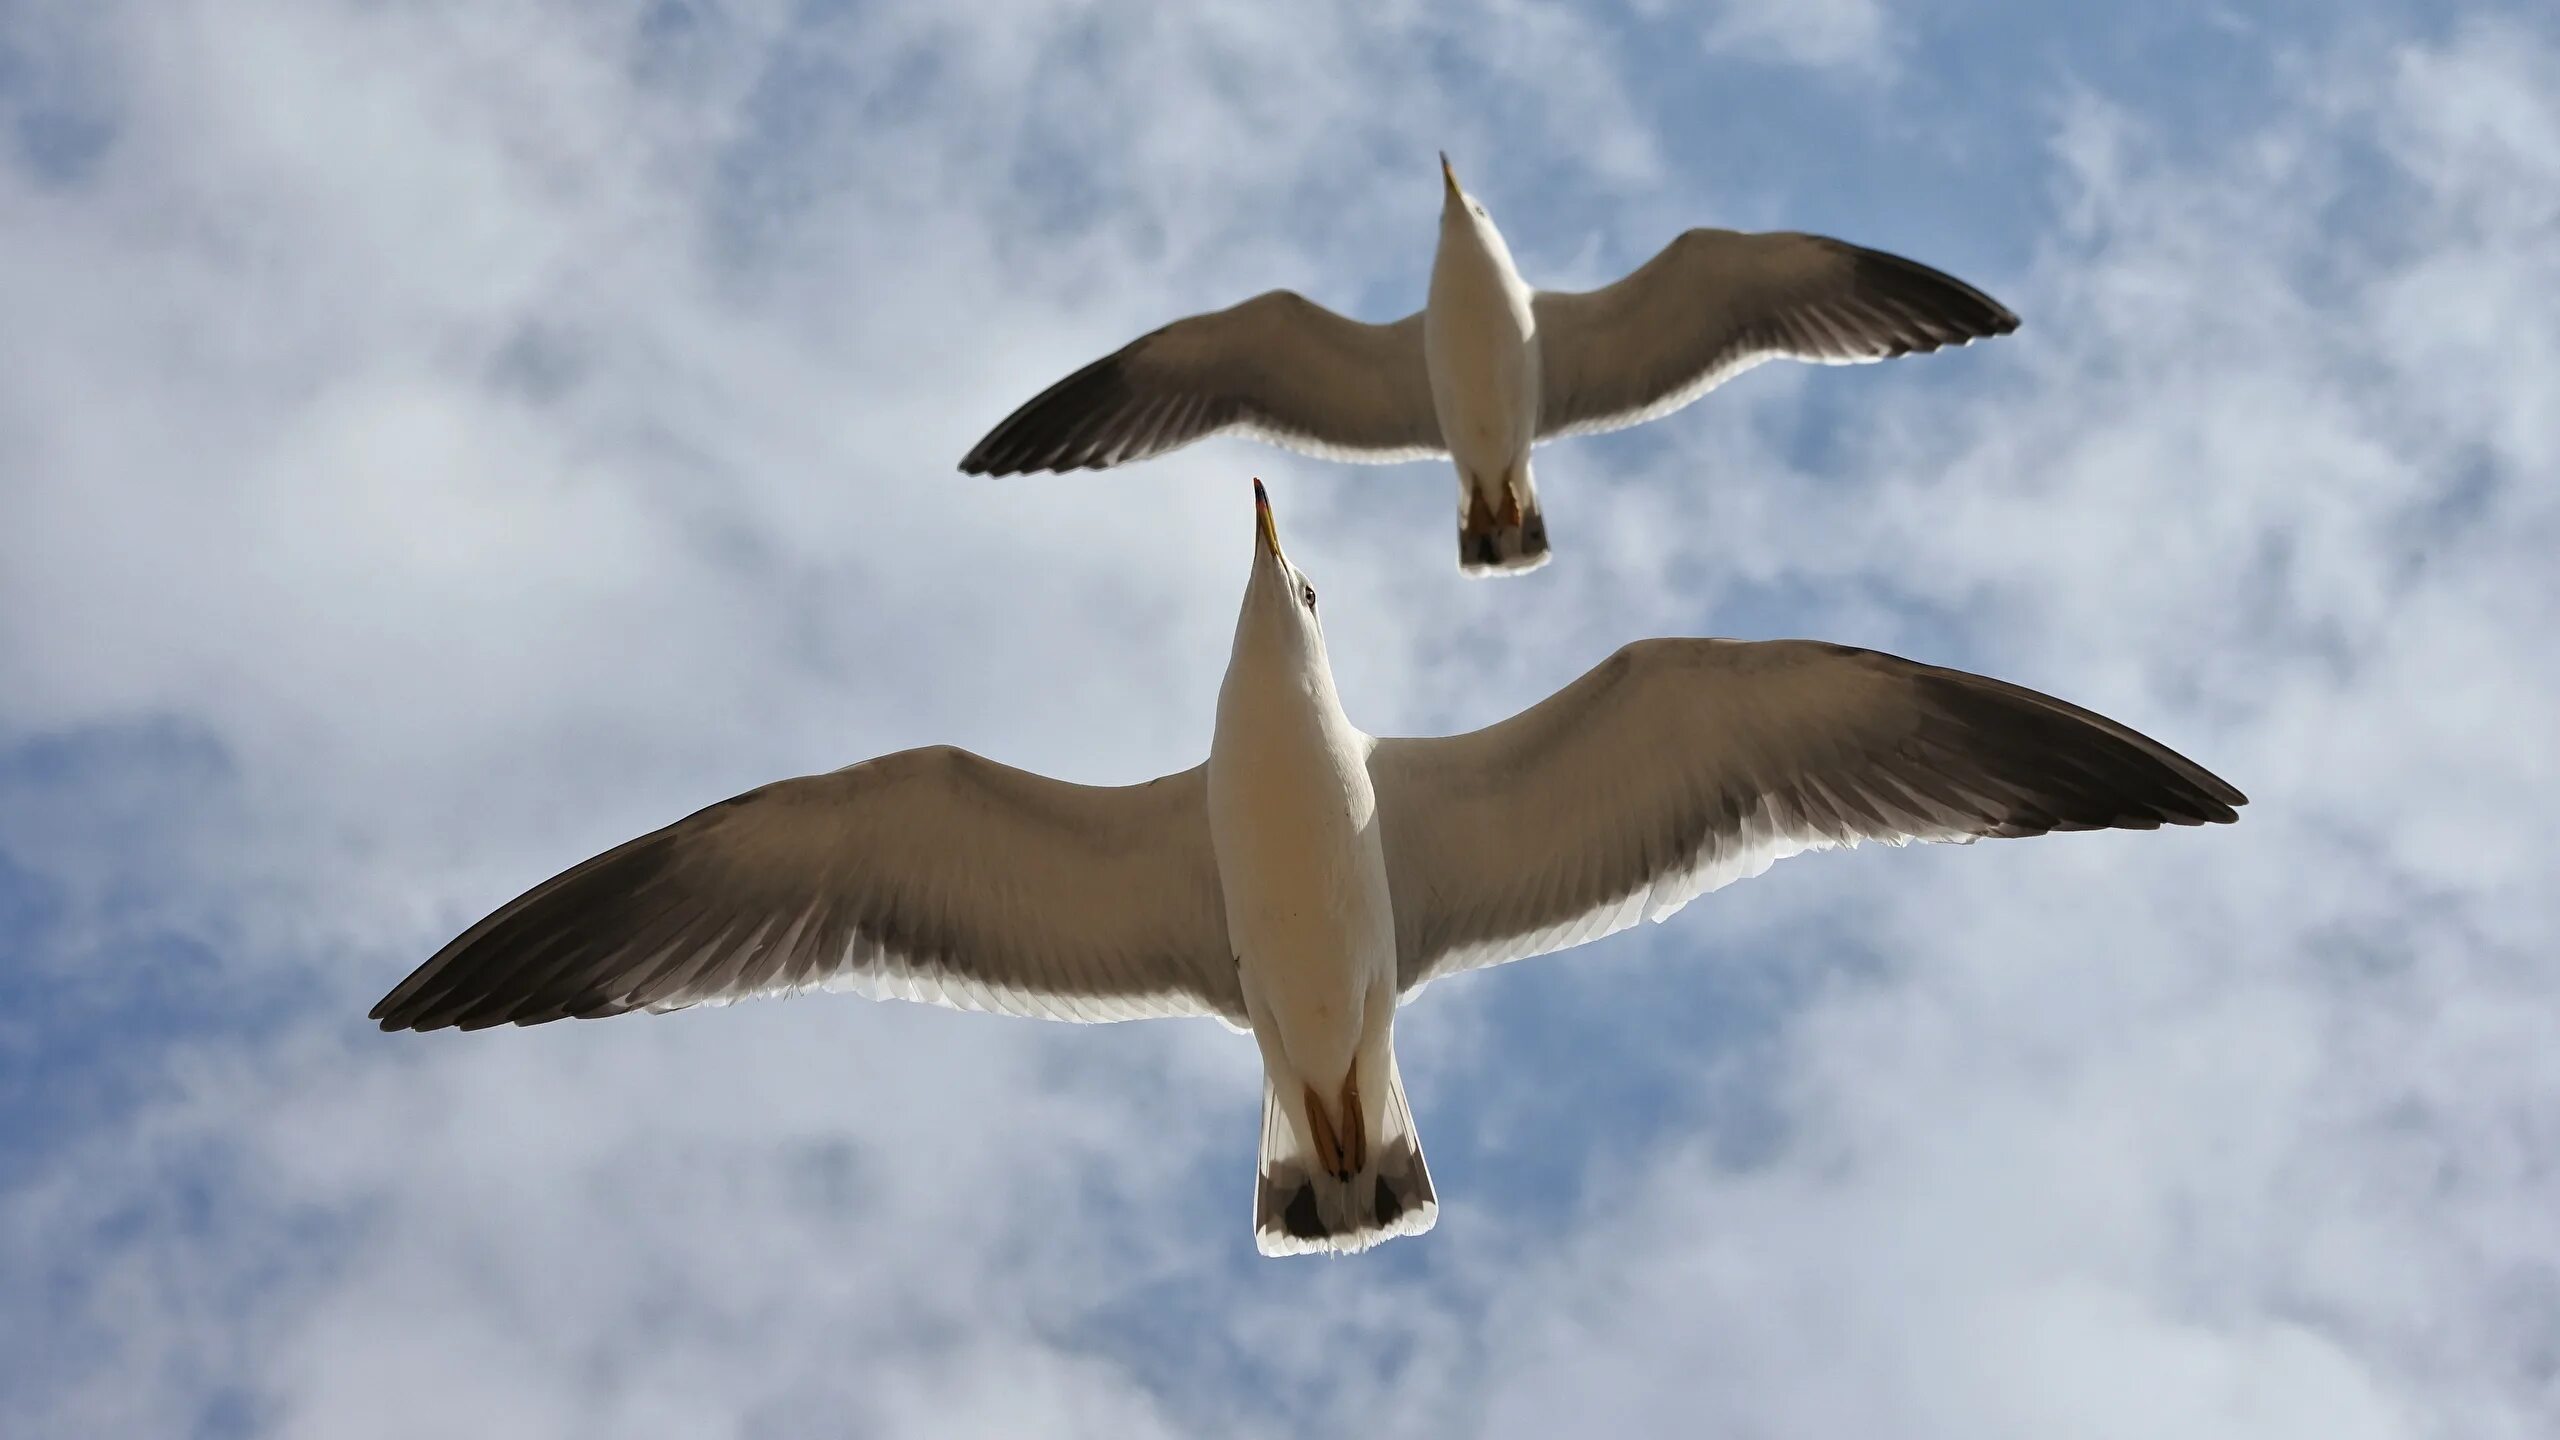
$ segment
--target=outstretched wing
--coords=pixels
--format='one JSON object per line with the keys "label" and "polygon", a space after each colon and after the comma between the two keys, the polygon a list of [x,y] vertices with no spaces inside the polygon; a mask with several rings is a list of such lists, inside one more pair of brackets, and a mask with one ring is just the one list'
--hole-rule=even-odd
{"label": "outstretched wing", "polygon": [[1784,358],[1835,364],[1868,362],[2012,332],[2020,322],[2007,308],[1962,281],[1916,262],[1821,236],[1786,232],[1752,233],[1703,228],[1687,231],[1640,268],[1614,284],[1588,292],[1538,292],[1533,298],[1542,370],[1540,438],[1619,429],[1678,410],[1732,376],[1770,359]]}
{"label": "outstretched wing", "polygon": [[1101,468],[1152,457],[1217,433],[1242,433],[1327,458],[1382,463],[1444,454],[1425,365],[1420,313],[1386,326],[1352,321],[1289,291],[1280,289],[1224,310],[1176,321],[1055,383],[994,428],[961,462],[963,472],[997,474]]}
{"label": "outstretched wing", "polygon": [[546,1023],[824,988],[1063,1020],[1098,1021],[1206,1014],[1245,1023],[1206,821],[1204,768],[1126,788],[1087,787],[1039,777],[951,747],[932,747],[756,789],[593,858],[544,883],[470,928],[403,981],[371,1013],[386,1030]]}
{"label": "outstretched wing", "polygon": [[1821,642],[1663,639],[1634,643],[1543,702],[1502,723],[1459,737],[1378,740],[1370,758],[1398,932],[1400,989],[1408,991],[1439,975],[1560,950],[1675,911],[1699,894],[1757,874],[1788,855],[1876,840],[1894,844],[2092,829],[2231,822],[2244,795],[2189,760],[2118,723],[2040,693],[1984,677]]}

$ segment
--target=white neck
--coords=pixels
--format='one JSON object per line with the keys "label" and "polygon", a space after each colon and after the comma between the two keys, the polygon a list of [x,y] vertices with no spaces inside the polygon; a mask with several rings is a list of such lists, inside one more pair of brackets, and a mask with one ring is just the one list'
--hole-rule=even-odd
{"label": "white neck", "polygon": [[1501,232],[1489,218],[1479,218],[1461,204],[1454,203],[1444,211],[1432,275],[1432,288],[1436,293],[1451,284],[1492,288],[1511,293],[1528,292]]}
{"label": "white neck", "polygon": [[1217,726],[1222,741],[1231,734],[1246,739],[1287,734],[1327,737],[1358,733],[1343,710],[1320,638],[1296,631],[1293,615],[1255,612],[1250,606],[1239,621],[1234,651],[1220,690]]}

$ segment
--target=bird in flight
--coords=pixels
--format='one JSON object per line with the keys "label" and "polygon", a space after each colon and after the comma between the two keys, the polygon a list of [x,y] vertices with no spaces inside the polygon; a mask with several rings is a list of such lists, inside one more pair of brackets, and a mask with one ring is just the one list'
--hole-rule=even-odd
{"label": "bird in flight", "polygon": [[1287,557],[1258,481],[1253,554],[1206,763],[1141,785],[1096,788],[1034,775],[944,745],[750,790],[573,867],[476,923],[406,978],[371,1011],[386,1031],[528,1025],[827,988],[1066,1021],[1212,1016],[1255,1037],[1266,1076],[1253,1227],[1263,1253],[1348,1252],[1432,1227],[1438,1204],[1392,1047],[1398,1007],[1433,978],[1586,944],[1807,850],[2233,821],[2243,794],[2182,756],[2116,722],[2025,688],[1869,651],[1803,640],[1654,639],[1633,643],[1538,705],[1486,729],[1446,738],[1373,738],[1352,725],[1336,693],[1313,583]]}
{"label": "bird in flight", "polygon": [[1524,281],[1484,204],[1463,190],[1443,154],[1444,206],[1425,308],[1384,326],[1347,319],[1287,289],[1168,324],[1052,385],[996,426],[960,462],[965,473],[1000,475],[1107,467],[1155,456],[1215,434],[1242,433],[1324,457],[1375,464],[1448,455],[1458,470],[1459,567],[1472,575],[1526,572],[1549,559],[1548,532],[1530,466],[1533,443],[1626,427],[1679,410],[1729,378],[1770,359],[1860,364],[2013,332],[2019,319],[1979,289],[1917,262],[1818,235],[1693,228],[1622,280],[1590,292],[1538,291]]}

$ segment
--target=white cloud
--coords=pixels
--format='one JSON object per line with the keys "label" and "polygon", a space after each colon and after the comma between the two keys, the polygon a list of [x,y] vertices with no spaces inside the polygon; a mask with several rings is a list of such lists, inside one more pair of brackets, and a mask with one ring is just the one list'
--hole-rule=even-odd
{"label": "white cloud", "polygon": [[1874,71],[1888,67],[1896,42],[1887,10],[1876,0],[1717,0],[1704,8],[1706,46],[1712,53],[1819,69]]}
{"label": "white cloud", "polygon": [[[2552,846],[2553,605],[2556,130],[2550,36],[2516,28],[2304,59],[2266,127],[2193,155],[2092,99],[2058,138],[2059,224],[2029,277],[1977,276],[2028,316],[2019,338],[1954,360],[1750,379],[1667,427],[1550,452],[1564,561],[1527,589],[1455,582],[1437,472],[1344,473],[1225,445],[1114,476],[980,485],[949,466],[1007,403],[1146,324],[1279,281],[1336,299],[1417,294],[1436,194],[1428,153],[1499,135],[1511,187],[1572,167],[1594,114],[1618,184],[1659,164],[1602,46],[1557,8],[1484,32],[1420,9],[1259,17],[1056,8],[668,9],[638,32],[612,7],[338,7],[53,7],[28,33],[92,77],[114,139],[83,175],[0,169],[0,474],[0,605],[0,737],[180,734],[216,761],[81,769],[9,790],[0,850],[74,896],[84,923],[23,963],[113,971],[132,933],[198,936],[228,984],[315,994],[314,1012],[167,1045],[143,1104],[0,1193],[13,1424],[35,1434],[183,1433],[204,1414],[262,1434],[971,1432],[1589,1427],[1885,1434],[2527,1435],[2548,1431],[2554,1285]],[[1354,716],[1382,730],[1478,723],[1548,690],[1630,635],[1756,618],[1985,667],[2115,712],[2224,771],[2258,799],[2238,829],[1805,861],[1713,899],[1638,946],[1435,988],[1405,1041],[1449,1208],[1439,1233],[1342,1266],[1263,1265],[1243,1239],[1254,1060],[1214,1026],[1075,1031],[837,1000],[476,1037],[377,1038],[354,1015],[434,941],[551,866],[757,780],[943,738],[1079,779],[1127,778],[1197,758],[1247,539],[1240,479],[1261,469],[1322,580]],[[1544,1024],[1617,1022],[1600,991],[1664,997],[1748,958],[1784,974],[1739,1077],[1650,1012],[1604,1028],[1608,1051],[1511,1065],[1506,996],[1571,996]],[[1597,1112],[1569,1133],[1500,1124],[1540,1095],[1633,1065],[1773,1123],[1756,1148]],[[1516,114],[1472,117],[1432,55],[1465,45],[1467,64],[1532,86]],[[1800,470],[1786,426],[1854,419],[1839,464]]]}

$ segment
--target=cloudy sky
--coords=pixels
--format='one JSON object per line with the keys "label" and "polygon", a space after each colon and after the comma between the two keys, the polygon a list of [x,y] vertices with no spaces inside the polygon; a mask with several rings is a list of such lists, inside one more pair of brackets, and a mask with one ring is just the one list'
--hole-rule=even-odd
{"label": "cloudy sky", "polygon": [[[2100,20],[2021,0],[1112,6],[1004,1],[0,0],[0,1427],[12,1436],[1447,1435],[2528,1437],[2560,1425],[2560,565],[2560,29],[2543,6],[2136,5]],[[834,997],[505,1033],[380,1036],[364,1009],[463,924],[567,863],[751,784],[937,741],[1085,782],[1135,781],[1200,759],[1249,549],[1253,473],[1315,580],[1353,719],[1385,734],[1486,724],[1643,634],[1816,635],[1997,673],[2118,715],[2250,792],[2239,827],[1806,858],[1591,949],[1438,985],[1398,1026],[1404,1069],[1445,1206],[1437,1231],[1348,1262],[1260,1260],[1247,1221],[1259,1090],[1252,1045],[1208,1022],[1081,1029]],[[1557,565],[1502,586],[1454,575],[1446,466],[1349,469],[1224,441],[1098,478],[965,480],[955,459],[1018,399],[1154,323],[1281,284],[1375,319],[1419,304],[1447,148],[1537,282],[1608,278],[1693,223],[1814,229],[1913,255],[1986,287],[2026,319],[1996,345],[1860,370],[1762,369],[1669,423],[1540,452]]]}

